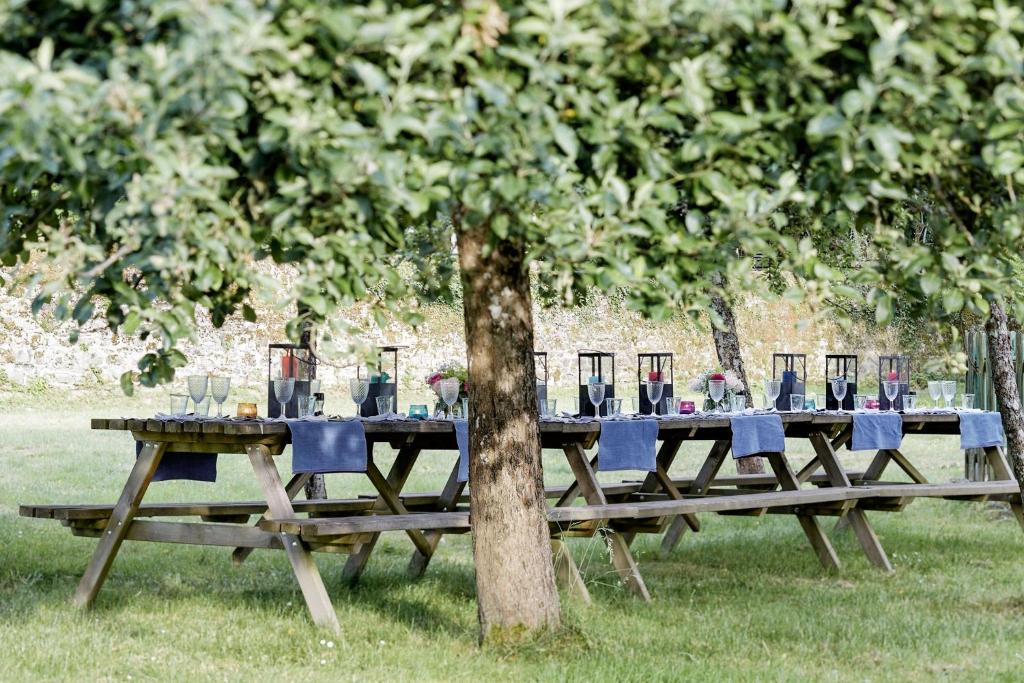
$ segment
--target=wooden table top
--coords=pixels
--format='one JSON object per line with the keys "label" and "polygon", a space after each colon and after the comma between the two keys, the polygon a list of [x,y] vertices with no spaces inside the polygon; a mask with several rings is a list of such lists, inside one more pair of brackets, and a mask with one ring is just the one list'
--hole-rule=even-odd
{"label": "wooden table top", "polygon": [[[210,418],[199,421],[180,421],[152,418],[96,418],[91,420],[91,429],[142,432],[149,434],[193,434],[239,436],[274,435],[291,436],[286,422],[259,418],[249,419]],[[730,431],[729,415],[695,415],[658,419],[660,435],[688,432],[691,438],[715,438]],[[396,420],[383,422],[363,421],[367,436],[396,436],[416,434],[433,435],[454,434],[453,422],[444,420]],[[852,423],[853,416],[849,413],[820,412],[778,412],[788,436],[800,437],[807,433]],[[901,413],[905,433],[959,434],[959,419],[956,413]],[[545,435],[574,435],[596,434],[600,432],[600,421],[575,422],[542,420],[539,424],[541,433]]]}

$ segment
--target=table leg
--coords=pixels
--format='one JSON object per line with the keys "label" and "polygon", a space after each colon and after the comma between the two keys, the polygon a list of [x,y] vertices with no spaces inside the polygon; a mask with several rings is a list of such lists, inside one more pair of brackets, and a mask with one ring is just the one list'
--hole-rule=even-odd
{"label": "table leg", "polygon": [[[687,493],[693,495],[699,495],[706,492],[723,465],[731,447],[731,442],[727,440],[719,440],[714,443],[702,467]],[[674,519],[662,540],[660,554],[662,558],[667,557],[677,545],[685,532],[690,526],[685,518],[681,516]]]}
{"label": "table leg", "polygon": [[591,598],[588,590],[576,564],[564,543],[561,539],[551,539],[551,548],[556,579],[571,594],[586,604],[591,604]]}
{"label": "table leg", "polygon": [[[385,477],[372,460],[367,463],[366,473],[386,505],[391,514],[398,515],[408,515],[409,511],[402,502],[398,492],[390,487]],[[422,531],[415,529],[407,529],[406,533],[420,552],[425,553],[430,553],[431,549]]]}
{"label": "table leg", "polygon": [[149,485],[166,449],[166,443],[146,441],[135,463],[118,501],[113,509],[96,549],[73,597],[73,605],[84,608],[92,605],[98,592],[101,588]]}
{"label": "table leg", "polygon": [[[985,454],[994,476],[1000,480],[1008,480],[1015,481],[1016,479],[1004,454],[1001,448],[997,447],[989,447],[984,449]],[[1009,497],[1009,502],[1011,510],[1023,530],[1024,528],[1024,508],[1022,508],[1022,494],[1014,494]]]}
{"label": "table leg", "polygon": [[[612,561],[624,585],[632,592],[646,601],[650,602],[651,598],[633,557],[621,534],[609,529],[606,538],[612,553]],[[584,498],[591,505],[607,505],[607,500],[582,447],[577,443],[563,449]]]}
{"label": "table leg", "polygon": [[[438,501],[437,511],[444,511],[454,510],[457,506],[467,483],[458,481],[459,460],[457,459]],[[443,534],[437,530],[429,530],[424,535],[429,546],[429,552],[425,553],[416,548],[408,566],[408,573],[414,577],[422,576],[426,569],[438,545]]]}
{"label": "table leg", "polygon": [[[419,446],[413,441],[409,441],[400,448],[394,463],[385,480],[388,488],[396,493],[400,493],[421,450]],[[380,537],[380,533],[373,533],[355,552],[351,554],[343,570],[343,580],[352,583],[356,582],[365,568],[370,555],[373,551]],[[375,514],[388,511],[389,507],[383,497],[378,495],[369,514]],[[372,452],[368,457],[368,462],[372,461]],[[372,444],[368,444],[368,448],[372,449]]]}
{"label": "table leg", "polygon": [[[883,449],[878,451],[859,481],[866,482],[878,481],[891,460],[888,451]],[[837,520],[834,529],[834,533],[842,533],[849,527],[850,523],[845,514]]]}
{"label": "table leg", "polygon": [[[827,569],[838,569],[841,564],[832,545],[812,515],[796,513],[797,518],[822,565]],[[796,491],[800,489],[800,484],[783,453],[767,453],[766,455],[782,490]]]}
{"label": "table leg", "polygon": [[[682,499],[682,495],[671,481],[668,472],[677,455],[682,443],[681,439],[665,439],[657,454],[655,471],[647,474],[637,493],[654,493],[661,489],[674,500]],[[694,514],[685,515],[688,526],[695,531],[699,531],[699,522]],[[627,545],[631,545],[636,536],[636,532],[623,532],[623,537]]]}
{"label": "table leg", "polygon": [[[870,523],[867,518],[865,511],[856,507],[852,507],[845,512],[845,516],[852,527],[865,554],[871,563],[887,572],[892,572],[893,568]],[[852,485],[842,466],[832,445],[825,435],[819,432],[810,434],[810,441],[829,478],[832,487],[843,488],[850,488]]]}
{"label": "table leg", "polygon": [[[309,473],[299,473],[292,476],[285,488],[289,500],[293,500],[304,487],[313,475]],[[232,561],[235,566],[240,566],[255,549],[251,547],[240,547],[235,549],[232,554]],[[254,526],[259,527],[259,525],[266,517],[265,512],[257,521]]]}
{"label": "table leg", "polygon": [[[314,622],[321,627],[340,633],[340,625],[321,577],[307,545],[299,536],[281,533],[281,541]],[[248,444],[246,450],[254,472],[267,501],[267,519],[289,519],[295,517],[295,513],[274,461],[266,446],[262,444]]]}

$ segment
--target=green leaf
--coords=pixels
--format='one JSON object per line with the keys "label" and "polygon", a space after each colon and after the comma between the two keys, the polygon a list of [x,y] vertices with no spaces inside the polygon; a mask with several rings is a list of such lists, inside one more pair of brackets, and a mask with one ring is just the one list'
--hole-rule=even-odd
{"label": "green leaf", "polygon": [[834,111],[830,110],[821,113],[812,118],[808,123],[806,127],[806,132],[808,136],[817,138],[826,137],[833,135],[844,125],[845,121],[843,116]]}
{"label": "green leaf", "polygon": [[120,386],[124,394],[129,397],[134,396],[134,373],[131,371],[126,371],[120,375]]}
{"label": "green leaf", "polygon": [[572,159],[576,158],[578,151],[578,140],[575,132],[567,125],[559,123],[554,126],[554,135],[555,141],[565,154]]}
{"label": "green leaf", "polygon": [[947,289],[943,294],[942,298],[943,308],[946,314],[953,314],[958,312],[964,307],[964,296],[958,289]]}

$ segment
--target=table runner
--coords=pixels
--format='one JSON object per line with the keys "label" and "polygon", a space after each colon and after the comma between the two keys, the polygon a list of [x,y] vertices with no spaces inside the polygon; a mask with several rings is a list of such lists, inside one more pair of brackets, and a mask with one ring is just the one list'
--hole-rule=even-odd
{"label": "table runner", "polygon": [[1005,445],[1005,437],[1000,414],[995,412],[965,412],[958,413],[960,424],[960,440],[962,449],[981,448]]}
{"label": "table runner", "polygon": [[454,426],[459,454],[459,464],[458,469],[457,480],[459,483],[468,481],[469,475],[469,446],[468,423],[467,419],[458,419],[454,421]]}
{"label": "table runner", "polygon": [[898,412],[855,412],[852,417],[853,423],[852,437],[848,448],[853,451],[866,450],[899,449],[901,445],[903,433],[903,418]]}
{"label": "table runner", "polygon": [[785,451],[785,436],[781,418],[778,414],[756,414],[754,415],[736,415],[730,417],[732,432],[732,453],[734,459],[765,453],[776,452],[781,453]]}
{"label": "table runner", "polygon": [[659,429],[657,421],[653,419],[634,419],[618,420],[600,420],[601,428],[598,445],[598,462],[600,471],[639,470],[650,472],[656,470],[656,441]]}
{"label": "table runner", "polygon": [[[215,482],[217,475],[217,454],[194,452],[168,453],[165,452],[153,476],[152,481],[188,480],[206,482]],[[143,445],[141,441],[135,441],[135,448],[136,457],[140,455]]]}
{"label": "table runner", "polygon": [[292,437],[292,473],[366,472],[367,467],[367,451],[365,431],[361,420],[329,420],[325,418],[320,420],[300,419],[287,421]]}

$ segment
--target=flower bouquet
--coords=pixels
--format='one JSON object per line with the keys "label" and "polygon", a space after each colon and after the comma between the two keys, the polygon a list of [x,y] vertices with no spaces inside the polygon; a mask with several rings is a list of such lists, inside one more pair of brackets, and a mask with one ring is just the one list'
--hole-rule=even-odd
{"label": "flower bouquet", "polygon": [[702,372],[689,382],[689,387],[692,391],[702,394],[705,399],[703,407],[703,411],[711,411],[716,409],[718,404],[711,396],[710,382],[714,380],[725,381],[723,396],[719,401],[724,400],[729,404],[733,396],[744,392],[745,387],[742,382],[733,371],[708,370]]}
{"label": "flower bouquet", "polygon": [[434,408],[434,416],[450,417],[449,407],[441,398],[441,391],[440,382],[444,379],[454,378],[460,380],[460,386],[458,400],[454,407],[459,405],[463,399],[468,398],[468,371],[463,367],[457,364],[445,363],[437,370],[428,375],[425,380],[427,384],[437,396]]}

